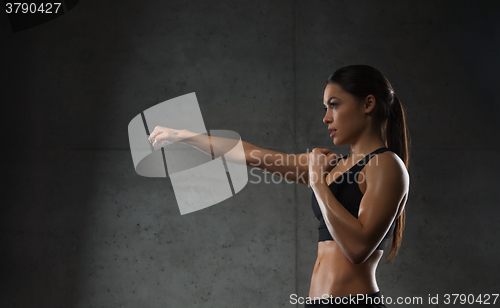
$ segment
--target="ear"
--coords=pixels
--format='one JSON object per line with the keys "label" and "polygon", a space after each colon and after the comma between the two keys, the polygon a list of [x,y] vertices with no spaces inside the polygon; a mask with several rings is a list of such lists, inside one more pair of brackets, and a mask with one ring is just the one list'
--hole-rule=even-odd
{"label": "ear", "polygon": [[376,100],[374,96],[373,95],[369,95],[365,98],[364,105],[363,104],[365,113],[370,113],[373,111],[374,111],[376,104]]}

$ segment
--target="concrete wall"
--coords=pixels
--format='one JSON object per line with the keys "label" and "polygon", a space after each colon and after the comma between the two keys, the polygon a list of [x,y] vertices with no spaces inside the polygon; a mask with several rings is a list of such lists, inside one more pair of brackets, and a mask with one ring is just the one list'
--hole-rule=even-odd
{"label": "concrete wall", "polygon": [[[407,224],[400,254],[391,264],[378,266],[378,284],[385,297],[439,295],[441,304],[445,293],[498,294],[499,212],[497,125],[500,119],[500,108],[497,99],[499,64],[500,5],[495,1],[281,1],[81,1],[72,11],[44,25],[12,34],[5,13],[1,13],[2,103],[4,110],[4,199],[1,216],[1,307],[294,307],[289,302],[290,294],[307,295],[317,247],[317,223],[310,206],[311,190],[303,185],[250,183],[234,197],[202,211],[180,216],[170,180],[141,177],[135,173],[129,148],[127,126],[132,117],[159,102],[195,91],[208,129],[235,130],[246,141],[278,151],[296,154],[317,147],[329,147],[338,153],[346,153],[349,148],[332,146],[323,123],[322,97],[326,78],[339,67],[351,64],[370,64],[388,76],[405,108],[412,140],[411,191],[407,207]],[[437,307],[426,303],[415,307]]]}

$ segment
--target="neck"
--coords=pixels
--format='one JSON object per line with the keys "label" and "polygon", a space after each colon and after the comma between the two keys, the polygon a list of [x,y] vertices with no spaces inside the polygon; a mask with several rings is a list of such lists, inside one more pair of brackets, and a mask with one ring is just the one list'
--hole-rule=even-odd
{"label": "neck", "polygon": [[377,149],[386,146],[383,140],[381,132],[376,132],[373,130],[365,130],[359,137],[356,141],[351,143],[350,152],[350,157],[361,158],[367,155]]}

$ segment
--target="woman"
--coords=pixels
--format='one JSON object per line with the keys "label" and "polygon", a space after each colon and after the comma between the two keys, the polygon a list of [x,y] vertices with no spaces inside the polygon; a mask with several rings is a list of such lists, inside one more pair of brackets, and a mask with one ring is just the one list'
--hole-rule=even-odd
{"label": "woman", "polygon": [[[324,94],[325,115],[323,119],[336,146],[350,144],[350,154],[340,158],[326,149],[315,149],[310,153],[291,155],[265,149],[243,142],[246,164],[278,175],[301,184],[309,184],[313,190],[312,199],[313,210],[320,222],[319,233],[318,253],[312,276],[308,299],[304,307],[332,307],[339,303],[352,307],[385,307],[376,280],[375,273],[386,243],[392,237],[390,254],[387,263],[395,257],[401,244],[402,233],[404,226],[404,211],[409,189],[408,161],[409,153],[404,111],[388,80],[375,68],[365,65],[351,65],[338,70],[328,78]],[[212,153],[206,138],[187,131],[156,127],[148,139],[156,146],[167,142],[182,142],[194,146],[208,154]],[[210,142],[234,144],[234,141],[209,136]],[[224,157],[230,162],[232,157]]]}

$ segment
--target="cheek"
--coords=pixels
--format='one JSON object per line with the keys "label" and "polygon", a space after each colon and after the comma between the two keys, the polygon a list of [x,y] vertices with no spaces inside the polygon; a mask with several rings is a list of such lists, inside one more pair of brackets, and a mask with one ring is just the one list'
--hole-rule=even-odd
{"label": "cheek", "polygon": [[335,123],[342,124],[345,122],[346,122],[346,116],[345,112],[340,111],[337,111],[333,112],[333,118]]}
{"label": "cheek", "polygon": [[340,112],[339,111],[339,115],[344,121],[349,120],[349,122],[356,121],[360,116],[360,111],[354,108],[348,108],[350,109],[345,109]]}
{"label": "cheek", "polygon": [[345,130],[349,130],[356,126],[357,126],[357,117],[356,113],[351,110],[342,110],[333,113],[333,119],[339,129],[342,128],[345,132]]}

